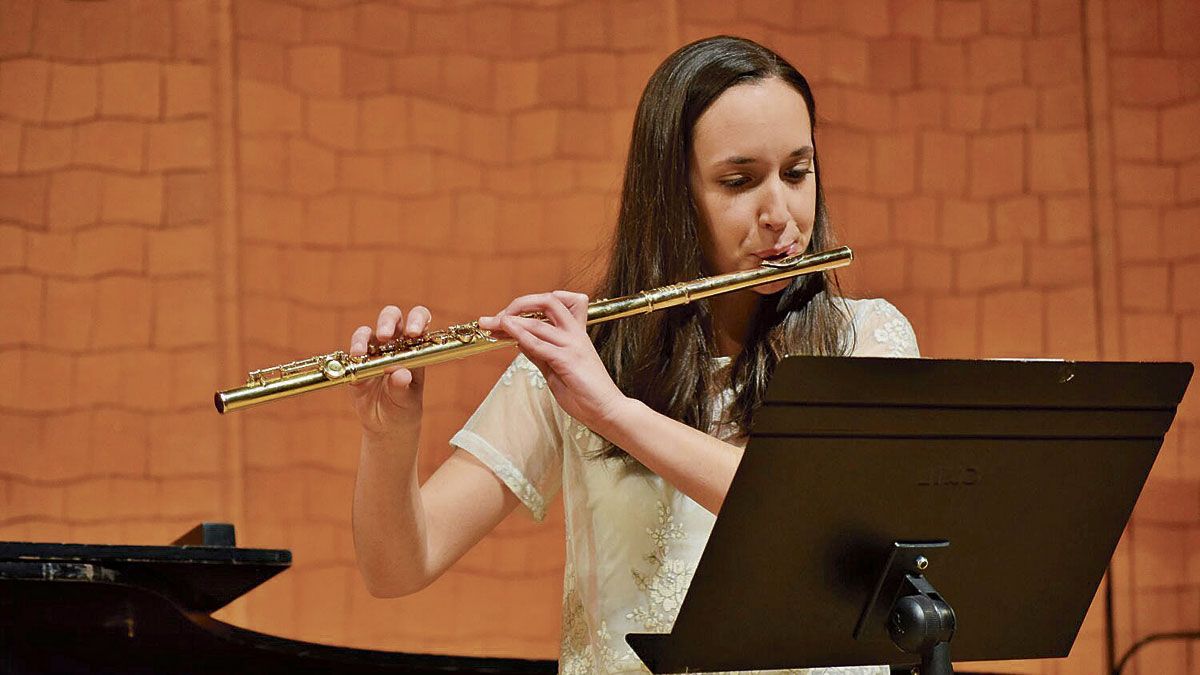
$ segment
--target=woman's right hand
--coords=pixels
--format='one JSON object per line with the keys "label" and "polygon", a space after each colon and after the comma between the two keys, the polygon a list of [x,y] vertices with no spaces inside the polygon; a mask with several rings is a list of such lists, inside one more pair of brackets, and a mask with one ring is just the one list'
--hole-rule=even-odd
{"label": "woman's right hand", "polygon": [[[349,386],[352,403],[365,435],[385,437],[419,432],[422,406],[423,368],[411,370],[397,367],[383,375],[353,383]],[[414,306],[406,316],[398,306],[390,305],[381,310],[374,329],[363,324],[352,335],[349,353],[354,356],[365,355],[371,342],[378,344],[386,342],[400,335],[407,337],[418,337],[424,333],[431,321],[431,313],[424,306]]]}

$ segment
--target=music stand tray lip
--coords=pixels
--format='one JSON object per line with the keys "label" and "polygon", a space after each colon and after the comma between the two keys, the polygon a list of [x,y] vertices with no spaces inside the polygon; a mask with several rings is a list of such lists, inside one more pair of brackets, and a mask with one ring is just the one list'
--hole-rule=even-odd
{"label": "music stand tray lip", "polygon": [[[926,574],[957,613],[957,631],[949,645],[956,662],[1067,656],[1193,372],[1191,363],[1159,362],[1138,363],[1027,359],[954,360],[823,357],[788,357],[776,368],[741,462],[670,633],[629,633],[625,639],[653,673],[731,671],[883,664],[910,665],[920,660],[882,639],[856,641],[852,635],[890,549],[896,541],[949,541]],[[1029,417],[1036,418],[1036,434],[1011,433]],[[1128,433],[1104,421],[1107,416],[1135,426]],[[857,433],[813,432],[812,424]]]}

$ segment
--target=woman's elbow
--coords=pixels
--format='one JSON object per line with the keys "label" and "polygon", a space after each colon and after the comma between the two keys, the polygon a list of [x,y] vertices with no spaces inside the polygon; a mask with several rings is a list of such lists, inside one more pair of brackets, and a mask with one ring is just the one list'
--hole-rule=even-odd
{"label": "woman's elbow", "polygon": [[429,586],[434,579],[426,577],[402,577],[395,575],[386,575],[372,574],[360,569],[360,575],[368,592],[372,597],[382,599],[397,598],[413,594]]}

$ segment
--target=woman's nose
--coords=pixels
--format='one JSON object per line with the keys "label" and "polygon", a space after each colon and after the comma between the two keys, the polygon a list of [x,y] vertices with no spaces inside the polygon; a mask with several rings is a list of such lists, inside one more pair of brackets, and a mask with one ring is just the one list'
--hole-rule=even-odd
{"label": "woman's nose", "polygon": [[759,225],[773,231],[779,231],[787,227],[793,220],[788,208],[784,188],[781,181],[774,180],[763,186],[764,190],[763,202],[760,207],[758,219]]}

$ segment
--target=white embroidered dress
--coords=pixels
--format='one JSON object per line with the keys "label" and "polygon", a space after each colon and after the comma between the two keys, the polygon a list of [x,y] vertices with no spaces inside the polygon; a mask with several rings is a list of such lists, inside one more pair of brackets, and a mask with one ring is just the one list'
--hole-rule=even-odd
{"label": "white embroidered dress", "polygon": [[[622,460],[591,459],[604,441],[560,409],[537,368],[523,356],[517,357],[483,403],[451,441],[489,466],[521,500],[535,519],[542,520],[550,500],[562,489],[566,523],[566,563],[564,579],[562,639],[559,672],[568,675],[648,672],[623,639],[628,632],[669,632],[716,517],[650,471],[630,469]],[[907,319],[885,300],[847,300],[854,330],[852,356],[918,357],[915,335]],[[803,671],[811,673],[888,674],[886,666]],[[719,404],[726,405],[731,393],[728,389]]]}

